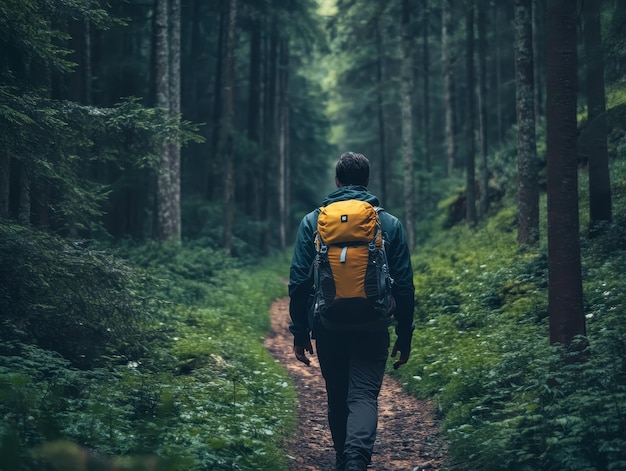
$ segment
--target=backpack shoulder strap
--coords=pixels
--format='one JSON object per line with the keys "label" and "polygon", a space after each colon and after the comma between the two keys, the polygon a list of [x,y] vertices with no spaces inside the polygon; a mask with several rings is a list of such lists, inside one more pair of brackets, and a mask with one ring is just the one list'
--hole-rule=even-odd
{"label": "backpack shoulder strap", "polygon": [[[313,241],[316,253],[319,253],[318,242],[321,242],[317,228],[317,219],[315,225],[316,229],[314,230],[313,237]],[[314,272],[315,261],[313,261],[313,262],[309,268],[309,278],[311,278]],[[322,207],[317,207],[314,211],[314,212],[317,218],[322,211]]]}
{"label": "backpack shoulder strap", "polygon": [[319,216],[323,209],[323,206],[316,208],[315,211],[317,218],[315,226],[315,230],[313,234],[313,239],[315,247],[317,253],[319,253],[323,245],[324,247],[325,245],[320,236],[317,223],[318,225]]}

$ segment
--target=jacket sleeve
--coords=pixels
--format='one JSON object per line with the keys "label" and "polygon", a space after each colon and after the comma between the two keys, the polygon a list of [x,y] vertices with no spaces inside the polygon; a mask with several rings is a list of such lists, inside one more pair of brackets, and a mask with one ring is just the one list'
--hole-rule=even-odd
{"label": "jacket sleeve", "polygon": [[402,353],[410,351],[412,335],[414,330],[413,318],[414,314],[414,292],[413,273],[409,249],[404,228],[399,220],[395,219],[388,232],[389,240],[388,258],[390,273],[394,281],[393,288],[393,295],[396,305],[395,315],[396,323],[395,331],[397,336],[397,346]]}
{"label": "jacket sleeve", "polygon": [[311,327],[308,318],[308,306],[309,298],[313,291],[313,277],[312,264],[315,256],[314,237],[316,214],[315,212],[304,217],[299,226],[290,269],[289,286],[290,305],[289,306],[291,321],[289,329],[294,336],[294,345],[302,346],[309,340]]}

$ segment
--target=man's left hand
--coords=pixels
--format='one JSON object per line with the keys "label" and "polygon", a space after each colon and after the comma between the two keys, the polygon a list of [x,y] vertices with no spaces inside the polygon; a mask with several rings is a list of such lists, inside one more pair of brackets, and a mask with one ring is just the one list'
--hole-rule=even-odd
{"label": "man's left hand", "polygon": [[296,358],[307,366],[311,365],[308,357],[306,356],[306,352],[309,352],[310,354],[314,354],[313,348],[310,339],[303,345],[297,345],[293,347]]}

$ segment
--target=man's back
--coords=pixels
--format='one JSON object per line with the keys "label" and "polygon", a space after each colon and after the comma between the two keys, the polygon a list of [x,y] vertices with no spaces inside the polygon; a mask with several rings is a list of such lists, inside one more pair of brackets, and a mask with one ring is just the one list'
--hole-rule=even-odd
{"label": "man's back", "polygon": [[[381,387],[389,351],[390,337],[386,322],[370,329],[356,328],[351,323],[338,330],[335,325],[322,323],[320,313],[311,316],[311,301],[315,292],[315,283],[324,283],[320,277],[314,278],[314,263],[320,247],[315,245],[320,210],[316,209],[305,216],[299,226],[291,265],[289,286],[291,323],[290,329],[294,336],[294,352],[297,359],[308,365],[307,352],[313,354],[311,338],[316,339],[317,353],[326,385],[328,404],[328,418],[337,459],[337,470],[363,471],[370,461],[375,440],[377,419],[377,398]],[[383,210],[376,213],[384,241],[385,257],[393,282],[391,292],[395,305],[394,311],[396,339],[392,351],[392,357],[400,351],[400,357],[394,364],[394,369],[407,362],[410,350],[413,329],[414,289],[410,254],[403,226],[395,216]],[[325,198],[322,207],[327,207],[337,202],[352,200],[367,202],[373,207],[380,207],[378,199],[366,189],[369,178],[369,162],[363,155],[350,152],[342,155],[337,163],[335,180],[338,188]],[[364,305],[352,304],[350,308],[341,306],[338,310],[342,316],[351,315],[357,320],[364,315]],[[336,263],[347,263],[351,249],[350,243],[335,249]],[[350,220],[351,215],[339,213],[339,217],[346,216]],[[368,301],[367,296],[359,298]]]}

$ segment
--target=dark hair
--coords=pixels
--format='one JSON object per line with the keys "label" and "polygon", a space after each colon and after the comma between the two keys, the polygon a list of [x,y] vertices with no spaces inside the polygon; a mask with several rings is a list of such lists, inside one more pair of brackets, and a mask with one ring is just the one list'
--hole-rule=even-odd
{"label": "dark hair", "polygon": [[336,179],[343,185],[352,185],[367,186],[369,179],[370,162],[363,154],[352,152],[346,152],[341,155],[336,165]]}

